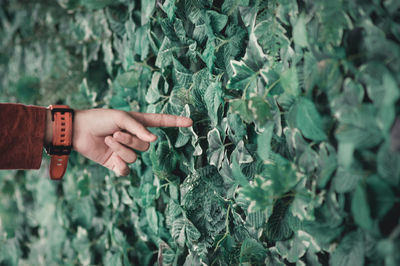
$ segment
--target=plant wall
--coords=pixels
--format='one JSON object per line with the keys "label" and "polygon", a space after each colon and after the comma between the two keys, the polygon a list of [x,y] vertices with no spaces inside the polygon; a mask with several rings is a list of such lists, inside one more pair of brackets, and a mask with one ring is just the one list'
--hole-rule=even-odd
{"label": "plant wall", "polygon": [[213,0],[67,0],[49,1],[3,0],[0,9],[0,101],[42,105],[64,103],[78,109],[105,108],[174,114],[190,117],[195,121],[191,128],[152,129],[160,138],[131,165],[132,175],[122,178],[74,153],[70,158],[68,172],[61,182],[50,181],[47,173],[48,159],[44,157],[40,171],[9,171],[0,173],[0,265],[307,265],[400,265],[400,123],[398,119],[400,111],[400,1],[330,0]]}

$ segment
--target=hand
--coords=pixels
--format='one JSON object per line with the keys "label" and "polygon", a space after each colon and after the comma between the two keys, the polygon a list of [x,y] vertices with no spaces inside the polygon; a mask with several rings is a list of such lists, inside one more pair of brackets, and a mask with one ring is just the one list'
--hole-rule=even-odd
{"label": "hand", "polygon": [[92,160],[112,170],[118,175],[126,176],[131,171],[127,164],[135,162],[137,158],[135,151],[144,151],[148,150],[150,143],[156,140],[157,136],[148,131],[146,127],[190,127],[193,121],[189,118],[164,114],[156,114],[133,112],[126,112],[118,110],[108,109],[91,109],[87,110],[75,110],[73,129],[73,148],[87,158]]}

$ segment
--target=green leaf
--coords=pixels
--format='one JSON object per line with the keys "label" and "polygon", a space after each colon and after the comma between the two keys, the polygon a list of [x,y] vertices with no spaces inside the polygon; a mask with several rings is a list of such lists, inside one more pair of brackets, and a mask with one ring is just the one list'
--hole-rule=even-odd
{"label": "green leaf", "polygon": [[249,88],[252,89],[256,87],[257,75],[256,73],[243,62],[240,62],[233,60],[230,62],[234,72],[232,77],[229,81],[227,85],[227,88],[237,90],[245,90]]}
{"label": "green leaf", "polygon": [[293,37],[295,44],[299,45],[301,47],[306,47],[308,46],[308,42],[306,26],[305,15],[303,14],[301,14],[298,18],[296,23],[293,28]]}
{"label": "green leaf", "polygon": [[222,94],[222,90],[221,83],[217,82],[213,82],[208,86],[206,91],[204,95],[204,100],[213,126],[216,126],[218,123],[218,119],[219,115],[218,114],[219,107],[222,103],[223,105]]}
{"label": "green leaf", "polygon": [[172,63],[173,57],[173,51],[176,50],[177,50],[177,48],[172,46],[172,44],[169,38],[168,37],[164,37],[163,41],[160,48],[159,47],[159,52],[158,52],[155,64],[158,67],[166,67]]}
{"label": "green leaf", "polygon": [[157,102],[160,97],[160,92],[159,94],[158,86],[161,76],[162,75],[158,72],[154,72],[154,74],[153,74],[150,87],[148,89],[147,93],[145,97],[147,102],[149,103],[153,103]]}
{"label": "green leaf", "polygon": [[113,253],[109,251],[105,254],[103,262],[104,262],[104,265],[109,265],[122,266],[121,254],[118,252],[113,254]]}
{"label": "green leaf", "polygon": [[288,122],[291,127],[296,128],[300,130],[304,137],[318,142],[328,139],[323,129],[322,120],[320,116],[313,103],[309,100],[305,98],[299,98],[292,107],[289,111],[288,118]]}
{"label": "green leaf", "polygon": [[139,73],[136,71],[129,71],[131,72],[126,72],[122,74],[117,77],[117,81],[119,84],[120,85],[125,88],[135,88],[138,86],[139,80]]}
{"label": "green leaf", "polygon": [[212,39],[208,39],[207,42],[206,47],[203,52],[201,56],[202,59],[207,65],[209,72],[212,73],[214,68],[214,63],[216,59],[215,54],[215,41]]}
{"label": "green leaf", "polygon": [[337,156],[334,147],[324,142],[322,142],[319,147],[318,165],[317,170],[317,177],[318,175],[317,183],[318,187],[322,188],[326,186],[333,174],[337,168],[338,165],[337,160]]}
{"label": "green leaf", "polygon": [[225,0],[222,5],[222,9],[223,13],[228,14],[226,15],[230,15],[234,12],[237,11],[239,6],[248,6],[249,2],[249,0]]}
{"label": "green leaf", "polygon": [[173,21],[175,17],[176,6],[175,4],[176,0],[167,0],[163,3],[162,7],[164,11],[167,15],[170,20]]}
{"label": "green leaf", "polygon": [[156,1],[154,0],[141,0],[141,24],[144,25],[149,21],[152,15],[153,11],[154,10]]}
{"label": "green leaf", "polygon": [[188,88],[192,80],[192,75],[177,59],[173,58],[173,67],[174,65],[173,71],[173,75],[174,81],[176,85],[184,88]]}
{"label": "green leaf", "polygon": [[393,206],[396,200],[393,191],[386,181],[377,176],[371,176],[373,177],[368,177],[366,181],[367,185],[365,194],[366,194],[371,212],[371,216],[375,218],[379,219],[383,218],[386,214]]}
{"label": "green leaf", "polygon": [[180,219],[176,219],[173,223],[172,230],[172,235],[177,244],[181,247],[184,247],[187,242],[190,246],[191,245],[200,238],[200,234],[199,232],[190,221],[184,218],[178,218]]}
{"label": "green leaf", "polygon": [[86,173],[83,174],[83,175],[79,177],[77,181],[78,181],[77,186],[78,184],[78,196],[80,197],[84,197],[89,195],[90,193],[90,182],[89,175]]}
{"label": "green leaf", "polygon": [[244,99],[240,98],[241,99],[235,99],[230,101],[229,104],[230,112],[234,114],[238,114],[241,118],[243,120],[248,123],[252,122],[253,120],[253,116],[251,112],[248,108],[248,101]]}
{"label": "green leaf", "polygon": [[390,145],[390,141],[386,141],[380,148],[378,152],[377,159],[377,168],[379,175],[393,185],[397,187],[400,182],[400,155],[398,151],[396,152]]}
{"label": "green leaf", "polygon": [[288,216],[291,214],[288,210],[290,201],[284,200],[278,200],[274,206],[272,214],[269,218],[265,230],[266,238],[271,241],[280,241],[289,239],[292,236],[293,232],[289,225]]}
{"label": "green leaf", "polygon": [[261,159],[264,160],[268,160],[271,150],[271,142],[273,134],[274,127],[274,123],[267,123],[267,124],[264,129],[263,133],[257,136],[257,152]]}
{"label": "green leaf", "polygon": [[335,137],[341,142],[348,143],[352,143],[355,148],[367,148],[375,146],[382,140],[382,132],[378,125],[378,121],[376,120],[375,115],[376,109],[370,104],[363,104],[357,107],[350,111],[345,109],[337,114],[340,123],[335,132]]}
{"label": "green leaf", "polygon": [[364,244],[363,237],[360,231],[356,231],[358,232],[353,232],[349,233],[342,239],[337,247],[332,253],[329,263],[333,266],[359,266],[364,265]]}
{"label": "green leaf", "polygon": [[351,191],[356,188],[356,187],[358,183],[362,178],[363,177],[362,172],[356,169],[347,169],[342,167],[338,167],[338,168],[335,175],[333,179],[333,186],[337,192],[342,193],[346,193]]}
{"label": "green leaf", "polygon": [[154,233],[157,234],[158,234],[158,217],[156,211],[154,207],[149,207],[145,209],[146,216],[149,226]]}
{"label": "green leaf", "polygon": [[272,120],[271,108],[269,102],[268,104],[267,100],[262,97],[258,96],[252,96],[248,101],[248,109],[253,115],[254,120],[260,125],[264,125],[268,120]]}
{"label": "green leaf", "polygon": [[242,172],[238,162],[234,159],[233,158],[232,165],[232,175],[235,181],[238,185],[244,186],[248,185],[248,179],[247,179]]}
{"label": "green leaf", "polygon": [[370,210],[364,185],[363,186],[360,182],[359,184],[356,188],[351,202],[351,210],[356,224],[360,226],[362,228],[366,230],[371,230],[373,223],[371,216]]}
{"label": "green leaf", "polygon": [[206,13],[206,15],[210,25],[212,28],[214,32],[214,34],[219,33],[225,26],[228,20],[228,17],[225,15],[212,10],[208,10]]}
{"label": "green leaf", "polygon": [[220,169],[223,160],[226,154],[225,153],[225,147],[222,142],[221,139],[220,134],[217,128],[215,128],[210,131],[209,131],[207,135],[207,139],[209,144],[209,147],[207,151],[207,158],[210,164],[215,166]]}
{"label": "green leaf", "polygon": [[[149,25],[147,24],[143,26],[138,28],[135,32],[135,46],[134,51],[135,49],[136,54],[140,55],[140,60],[142,60],[142,61],[146,59],[148,55],[150,46],[149,33]],[[146,1],[148,0],[143,0]]]}
{"label": "green leaf", "polygon": [[263,263],[266,255],[265,254],[265,249],[262,244],[261,244],[257,241],[251,238],[246,238],[243,242],[241,246],[240,253],[240,262],[243,263],[248,262],[246,263],[254,264]]}
{"label": "green leaf", "polygon": [[240,140],[231,155],[231,160],[237,160],[239,164],[245,164],[250,163],[254,161],[252,156],[251,155],[245,147],[243,140]]}
{"label": "green leaf", "polygon": [[281,86],[288,95],[296,97],[300,94],[299,82],[298,80],[297,71],[295,67],[291,67],[293,68],[288,69],[281,74],[280,81]]}
{"label": "green leaf", "polygon": [[115,2],[112,0],[82,0],[81,2],[83,6],[84,6],[90,9],[100,9],[105,7]]}

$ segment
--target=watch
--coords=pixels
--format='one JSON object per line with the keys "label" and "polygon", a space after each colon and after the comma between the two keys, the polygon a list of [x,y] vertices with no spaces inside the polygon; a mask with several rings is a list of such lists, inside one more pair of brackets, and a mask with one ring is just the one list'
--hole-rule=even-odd
{"label": "watch", "polygon": [[53,139],[51,144],[46,147],[47,154],[51,155],[51,160],[50,167],[49,171],[51,179],[56,180],[60,180],[65,173],[68,163],[68,158],[72,148],[73,121],[74,111],[73,109],[66,105],[51,105],[47,108],[51,110],[51,117],[53,124]]}

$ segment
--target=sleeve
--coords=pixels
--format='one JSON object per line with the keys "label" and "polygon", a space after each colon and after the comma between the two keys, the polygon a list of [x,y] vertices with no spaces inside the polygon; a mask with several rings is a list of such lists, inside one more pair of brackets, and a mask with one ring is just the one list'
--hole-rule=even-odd
{"label": "sleeve", "polygon": [[46,117],[46,107],[28,106],[21,104],[0,103],[0,169],[38,169],[40,168],[43,151]]}

